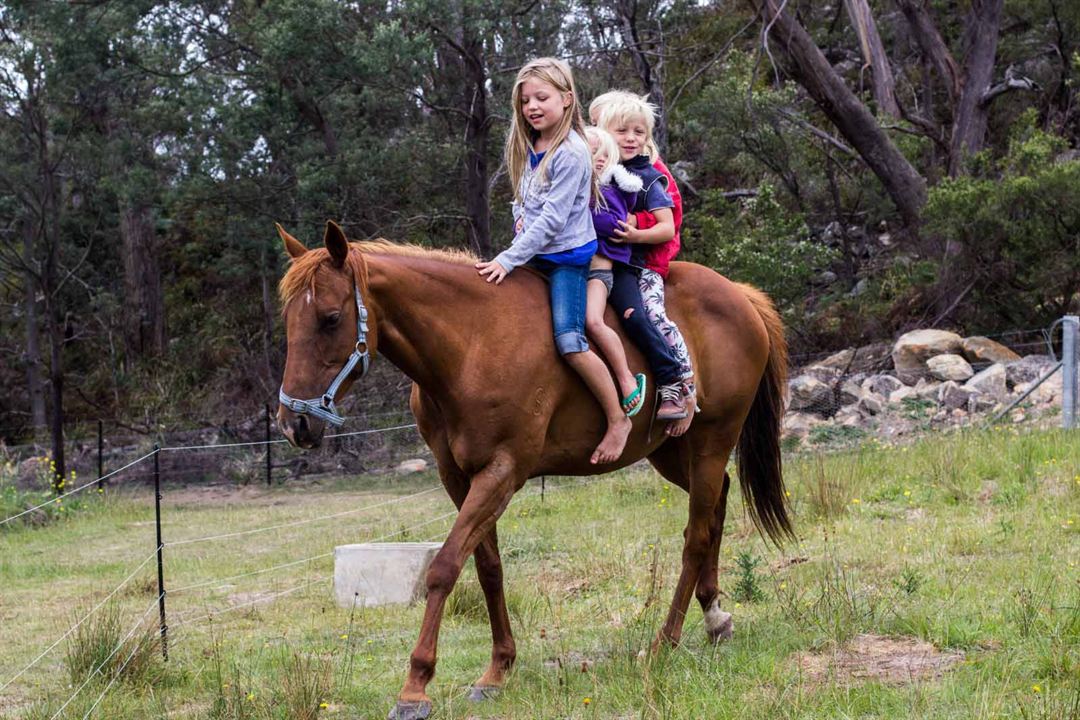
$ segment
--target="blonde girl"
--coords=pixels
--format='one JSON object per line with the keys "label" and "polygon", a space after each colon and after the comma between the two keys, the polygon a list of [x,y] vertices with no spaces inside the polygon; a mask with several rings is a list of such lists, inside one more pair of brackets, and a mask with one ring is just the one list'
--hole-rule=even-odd
{"label": "blonde girl", "polygon": [[605,93],[592,101],[589,111],[592,122],[611,131],[616,138],[622,163],[641,178],[646,185],[633,209],[637,222],[626,226],[620,236],[635,247],[630,264],[638,269],[638,286],[648,317],[665,340],[678,364],[677,395],[673,386],[661,389],[662,395],[686,405],[685,417],[676,419],[667,429],[669,435],[682,435],[688,428],[697,404],[689,352],[679,328],[666,314],[664,286],[670,263],[680,249],[681,241],[679,233],[682,217],[682,199],[673,177],[660,158],[653,136],[655,109],[645,98],[629,92],[616,90]]}
{"label": "blonde girl", "polygon": [[590,458],[593,464],[611,463],[620,458],[632,425],[620,406],[618,393],[603,359],[590,350],[585,334],[586,285],[590,262],[597,245],[588,204],[598,194],[588,147],[583,138],[584,122],[571,71],[566,62],[553,58],[539,58],[528,63],[519,71],[512,90],[511,125],[504,157],[515,192],[514,207],[515,227],[521,227],[510,247],[490,261],[477,263],[478,274],[497,285],[517,267],[526,263],[548,276],[556,349],[580,376],[599,401],[607,419],[607,430]]}

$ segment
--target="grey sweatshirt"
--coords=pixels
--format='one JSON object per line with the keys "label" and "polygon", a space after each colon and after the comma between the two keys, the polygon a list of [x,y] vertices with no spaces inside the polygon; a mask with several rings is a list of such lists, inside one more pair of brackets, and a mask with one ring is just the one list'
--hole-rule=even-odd
{"label": "grey sweatshirt", "polygon": [[573,129],[567,138],[549,159],[547,166],[549,180],[545,183],[533,167],[527,167],[519,183],[520,202],[516,201],[513,206],[514,221],[523,220],[523,230],[515,238],[511,246],[494,259],[510,272],[536,255],[567,251],[589,243],[596,238],[589,207],[592,170],[591,154],[586,143]]}

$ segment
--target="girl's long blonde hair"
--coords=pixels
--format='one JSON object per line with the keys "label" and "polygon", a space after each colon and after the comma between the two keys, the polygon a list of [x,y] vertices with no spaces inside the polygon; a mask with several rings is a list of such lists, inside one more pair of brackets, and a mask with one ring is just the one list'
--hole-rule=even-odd
{"label": "girl's long blonde hair", "polygon": [[[505,161],[517,201],[522,202],[520,182],[527,166],[533,132],[525,118],[521,102],[522,86],[526,80],[535,79],[550,84],[560,93],[570,93],[572,103],[565,108],[563,116],[558,125],[552,142],[536,170],[539,177],[546,182],[549,161],[573,129],[584,139],[584,120],[571,69],[564,61],[551,57],[533,59],[519,70],[512,91],[511,106],[511,130],[507,137],[505,152]],[[597,178],[592,179],[592,194],[594,198],[600,196]]]}

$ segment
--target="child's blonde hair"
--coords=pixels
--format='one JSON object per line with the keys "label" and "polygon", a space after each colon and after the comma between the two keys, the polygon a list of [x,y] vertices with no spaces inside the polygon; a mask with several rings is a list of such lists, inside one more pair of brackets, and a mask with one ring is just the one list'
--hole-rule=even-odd
{"label": "child's blonde hair", "polygon": [[593,154],[594,159],[598,155],[604,158],[605,162],[604,169],[598,178],[598,182],[602,185],[609,182],[620,160],[620,154],[618,145],[613,135],[609,132],[599,127],[589,125],[585,130],[586,141],[596,140],[598,146]]}
{"label": "child's blonde hair", "polygon": [[[519,70],[512,90],[511,109],[511,130],[507,138],[505,150],[505,160],[516,200],[521,201],[519,185],[528,163],[528,154],[533,132],[525,118],[521,102],[522,86],[529,78],[550,84],[560,93],[570,93],[572,102],[567,106],[555,132],[553,140],[537,168],[537,175],[546,181],[548,162],[573,129],[584,136],[584,124],[581,107],[577,94],[571,69],[568,64],[557,58],[543,57],[532,60]],[[599,196],[598,181],[593,177],[592,188],[593,197]]]}
{"label": "child's blonde hair", "polygon": [[655,125],[657,108],[647,101],[647,95],[640,96],[630,92],[621,90],[612,90],[597,97],[590,103],[589,110],[590,121],[595,125],[609,131],[614,126],[639,119],[644,122],[646,129],[646,138],[643,149],[650,161],[655,162],[660,155],[653,136]]}

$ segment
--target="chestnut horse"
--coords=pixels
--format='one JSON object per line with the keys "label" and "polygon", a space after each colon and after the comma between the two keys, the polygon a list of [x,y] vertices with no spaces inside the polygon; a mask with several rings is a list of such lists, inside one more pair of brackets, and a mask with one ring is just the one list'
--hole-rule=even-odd
{"label": "chestnut horse", "polygon": [[[787,351],[780,319],[766,295],[693,263],[673,263],[667,287],[667,310],[685,335],[696,371],[700,410],[686,435],[674,439],[650,425],[652,398],[637,419],[622,457],[612,465],[590,465],[589,458],[606,425],[600,408],[577,375],[560,360],[552,339],[547,287],[541,276],[522,269],[497,286],[483,281],[468,255],[380,241],[349,243],[337,224],[327,223],[323,248],[309,249],[277,226],[292,264],[280,284],[288,350],[277,420],[289,442],[302,448],[319,445],[327,421],[339,424],[332,401],[343,396],[377,351],[414,380],[410,403],[421,434],[435,456],[442,482],[459,511],[449,535],[428,570],[426,608],[406,680],[390,716],[399,720],[428,717],[432,705],[425,691],[435,672],[437,640],[445,603],[468,557],[473,554],[490,617],[493,645],[490,665],[473,687],[471,698],[482,699],[498,692],[515,660],[515,647],[506,606],[495,523],[527,479],[542,475],[586,475],[610,472],[646,457],[665,478],[690,493],[680,574],[668,614],[655,642],[678,643],[693,593],[705,612],[705,627],[712,642],[732,635],[731,615],[720,610],[717,570],[730,479],[725,470],[731,453],[737,446],[738,476],[751,518],[774,542],[792,534],[782,480],[779,440]],[[643,357],[628,344],[628,360],[635,371],[644,367]]]}

